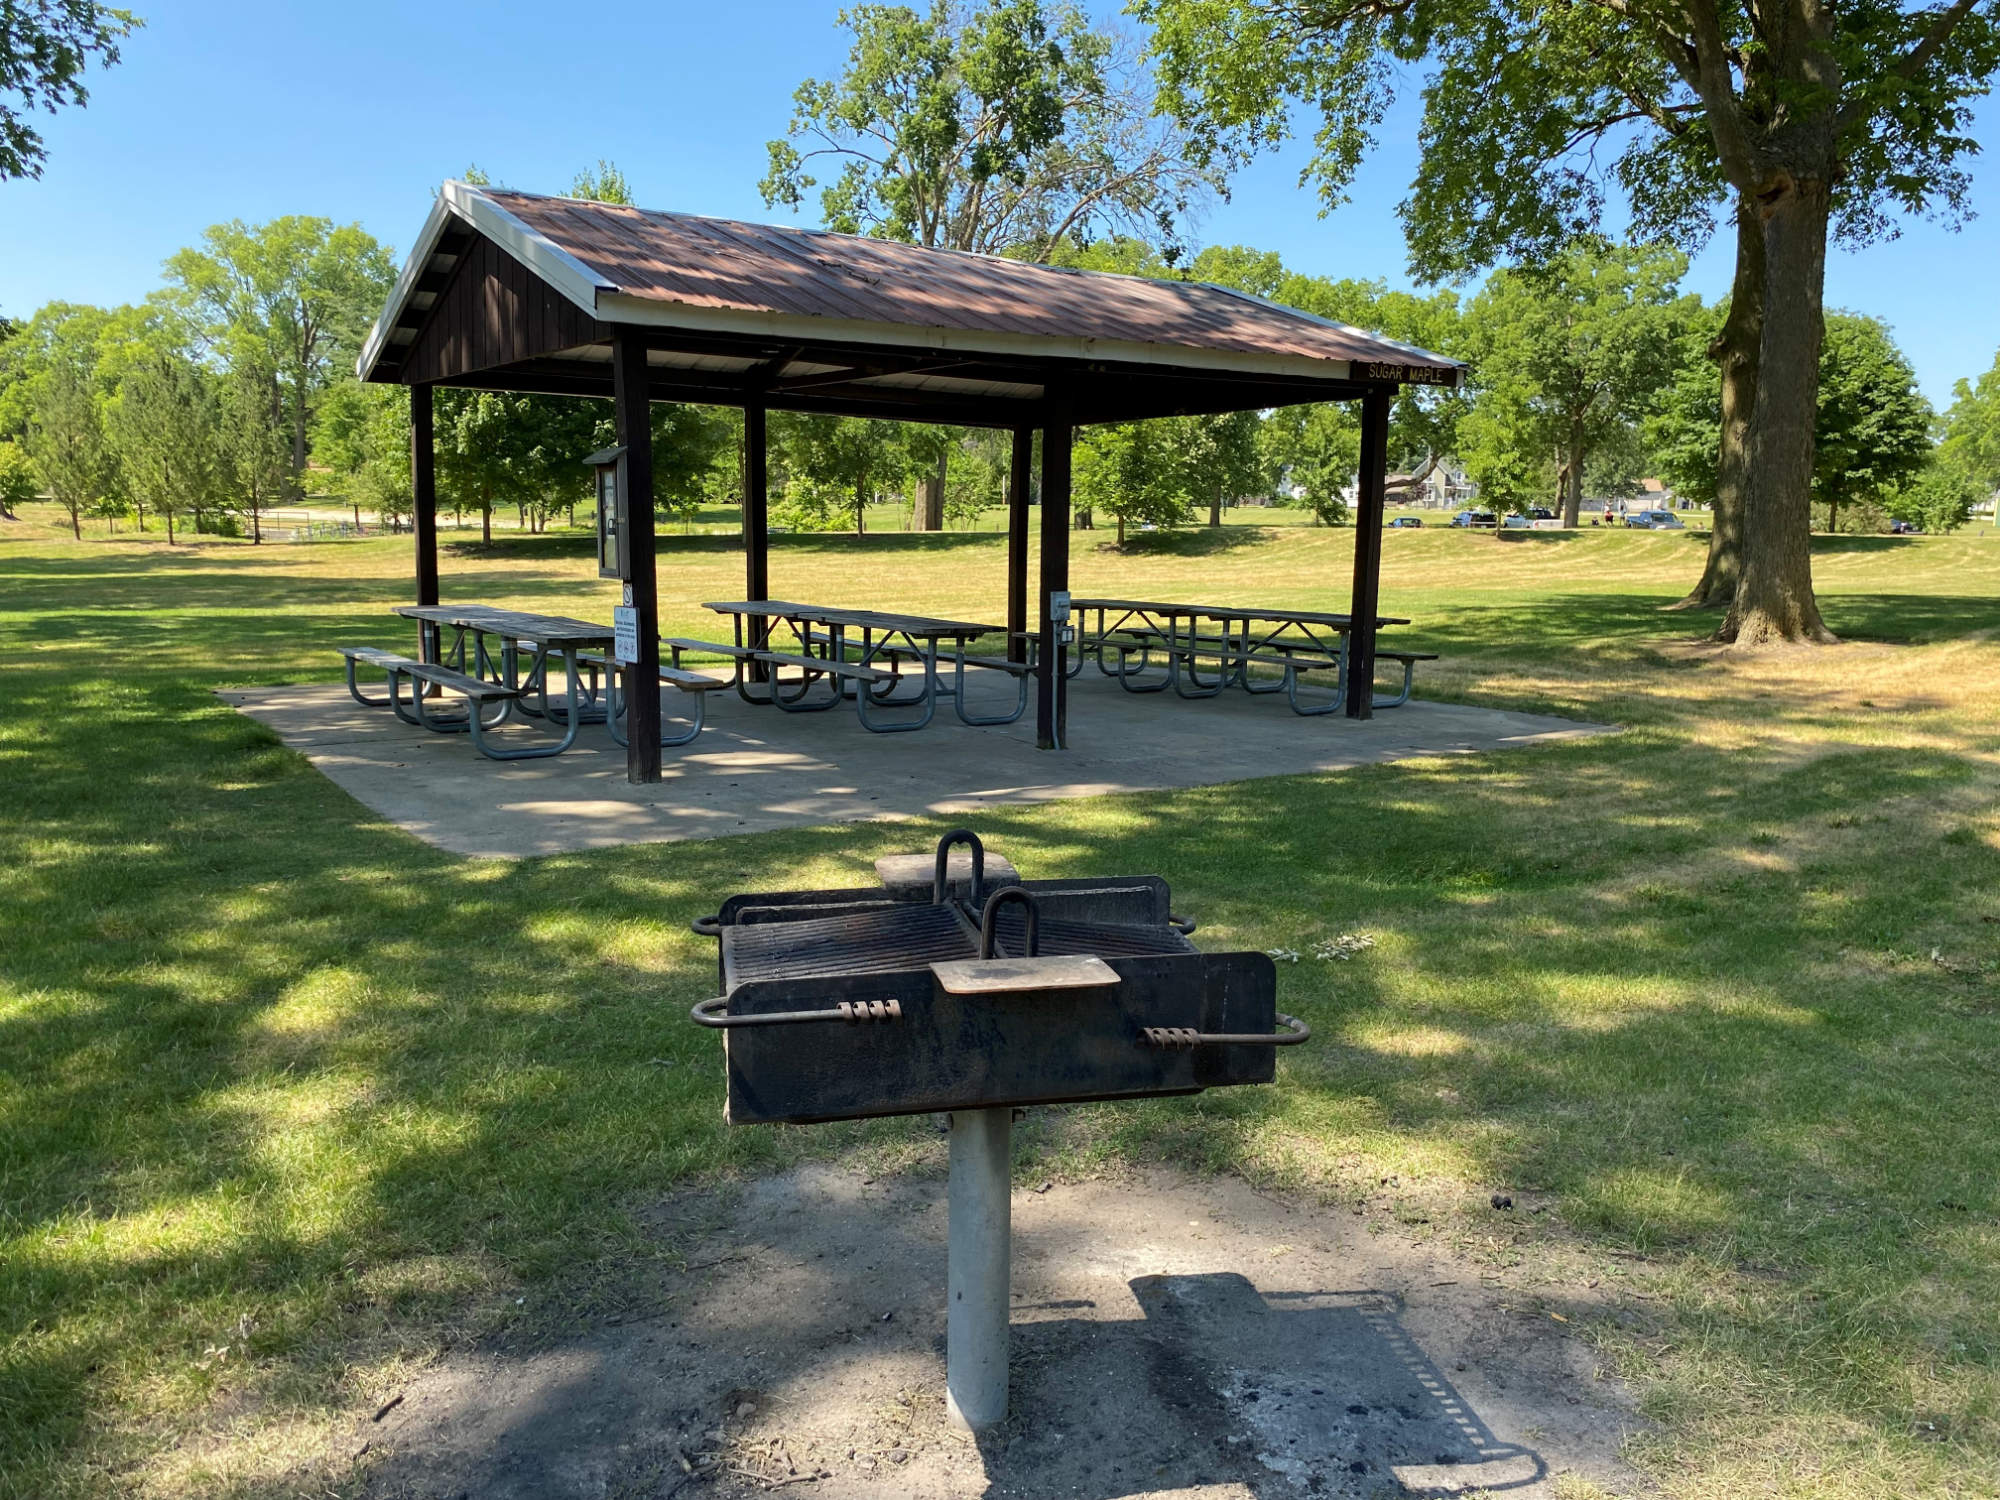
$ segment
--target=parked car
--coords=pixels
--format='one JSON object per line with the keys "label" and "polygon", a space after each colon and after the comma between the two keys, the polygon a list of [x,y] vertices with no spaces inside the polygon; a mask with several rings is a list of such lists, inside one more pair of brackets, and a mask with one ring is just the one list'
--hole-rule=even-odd
{"label": "parked car", "polygon": [[1479,527],[1494,527],[1497,521],[1493,512],[1467,509],[1457,513],[1449,524],[1454,527],[1466,528]]}
{"label": "parked car", "polygon": [[1917,535],[1922,534],[1922,529],[1914,523],[1900,519],[1896,519],[1891,521],[1890,534],[1895,535]]}
{"label": "parked car", "polygon": [[1526,516],[1531,520],[1538,520],[1545,521],[1558,519],[1556,512],[1548,507],[1540,506],[1530,507]]}
{"label": "parked car", "polygon": [[1420,517],[1408,516],[1394,518],[1385,523],[1390,529],[1412,529],[1424,527],[1424,522]]}
{"label": "parked car", "polygon": [[1631,528],[1640,529],[1686,530],[1684,523],[1670,510],[1654,509],[1631,513],[1626,519],[1626,525]]}
{"label": "parked car", "polygon": [[1508,513],[1500,524],[1507,529],[1529,529],[1532,524],[1530,516],[1519,513]]}

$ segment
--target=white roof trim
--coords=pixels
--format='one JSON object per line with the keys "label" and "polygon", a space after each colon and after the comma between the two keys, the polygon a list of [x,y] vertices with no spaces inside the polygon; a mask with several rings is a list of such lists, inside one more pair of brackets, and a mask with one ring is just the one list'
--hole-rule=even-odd
{"label": "white roof trim", "polygon": [[1303,356],[1205,349],[1190,346],[937,327],[758,310],[700,307],[607,290],[599,295],[596,316],[605,321],[706,332],[753,334],[787,342],[831,340],[904,349],[924,349],[947,353],[1046,357],[1293,377],[1318,380],[1353,379],[1348,361]]}
{"label": "white roof trim", "polygon": [[400,273],[386,305],[367,338],[357,364],[357,376],[367,381],[388,343],[391,331],[407,306],[450,218],[455,216],[501,246],[583,311],[596,318],[599,293],[617,289],[578,259],[504,209],[474,185],[452,179],[443,184],[413,250]]}
{"label": "white roof trim", "polygon": [[369,332],[357,361],[356,372],[359,379],[367,380],[385,347],[402,311],[409,301],[442,236],[449,211],[441,195],[434,202],[410,254],[406,259],[382,311]]}

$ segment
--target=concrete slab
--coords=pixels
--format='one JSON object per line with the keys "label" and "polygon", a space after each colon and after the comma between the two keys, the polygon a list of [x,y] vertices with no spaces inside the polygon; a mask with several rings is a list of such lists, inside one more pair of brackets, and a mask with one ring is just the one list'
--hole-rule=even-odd
{"label": "concrete slab", "polygon": [[[665,752],[665,777],[650,786],[625,781],[625,757],[601,726],[587,726],[572,751],[549,759],[499,764],[481,757],[463,735],[439,735],[405,725],[385,709],[364,708],[339,685],[223,690],[218,696],[264,724],[373,812],[447,851],[472,857],[526,857],[642,842],[674,841],[806,826],[975,812],[983,808],[1342,769],[1420,756],[1488,751],[1612,731],[1614,727],[1547,716],[1415,701],[1364,722],[1295,716],[1281,698],[1233,692],[1205,701],[1129,693],[1088,670],[1070,684],[1070,748],[1046,753],[1035,748],[1032,712],[1014,725],[973,729],[959,723],[947,703],[923,732],[883,735],[864,731],[851,707],[804,715],[754,706],[725,691],[709,694],[708,727],[692,745]],[[508,728],[496,737],[539,735],[541,730]]]}
{"label": "concrete slab", "polygon": [[[1645,1492],[1619,1452],[1645,1425],[1579,1332],[1622,1311],[1612,1293],[1530,1279],[1348,1207],[1292,1203],[1232,1178],[1168,1173],[1021,1188],[1013,1192],[1009,1420],[975,1442],[945,1421],[947,1199],[937,1175],[879,1175],[856,1167],[808,1166],[746,1184],[680,1195],[638,1215],[661,1247],[620,1319],[460,1344],[401,1387],[385,1417],[373,1393],[342,1435],[367,1454],[362,1494],[373,1500],[598,1500],[615,1495],[744,1500],[780,1489],[829,1500],[1366,1500],[1463,1495],[1529,1500]],[[532,1299],[569,1307],[559,1286]]]}

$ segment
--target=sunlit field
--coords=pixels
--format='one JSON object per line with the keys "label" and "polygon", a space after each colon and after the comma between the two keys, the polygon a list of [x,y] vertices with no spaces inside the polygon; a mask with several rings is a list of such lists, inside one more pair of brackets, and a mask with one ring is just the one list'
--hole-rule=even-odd
{"label": "sunlit field", "polygon": [[[1136,1105],[1040,1111],[1021,1137],[1021,1173],[1090,1175],[1163,1160],[1359,1208],[1386,1234],[1436,1238],[1495,1270],[1594,1345],[1651,1421],[1628,1457],[1669,1496],[2000,1494],[2000,536],[1818,538],[1814,568],[1839,649],[1737,656],[1700,642],[1713,619],[1664,611],[1700,571],[1700,535],[1609,530],[1493,536],[1438,527],[1384,537],[1383,605],[1403,642],[1440,653],[1419,694],[1619,723],[1622,735],[1517,751],[985,814],[980,831],[1033,875],[1160,870],[1210,948],[1290,948],[1281,994],[1321,1040],[1287,1055],[1276,1086]],[[676,1185],[835,1152],[902,1164],[935,1156],[928,1124],[726,1130],[716,1044],[683,1018],[713,984],[713,949],[686,926],[732,889],[854,883],[878,853],[926,845],[939,827],[865,825],[498,863],[448,857],[380,822],[210,692],[224,685],[336,680],[335,644],[410,645],[408,538],[288,544],[68,536],[47,510],[0,527],[0,1497],[353,1494],[364,1472],[331,1434],[441,1348],[494,1334],[538,1338],[624,1314],[670,1247],[641,1220]],[[1228,525],[1112,546],[1109,529],[1076,537],[1074,590],[1343,609],[1354,532],[1236,511]],[[985,531],[775,538],[770,583],[776,596],[979,618],[1003,616],[1004,538]],[[444,597],[607,617],[584,535],[445,534]],[[726,629],[700,602],[742,596],[743,565],[722,512],[661,535],[660,607],[671,633]],[[1346,932],[1376,939],[1350,961],[1314,960],[1312,945]]]}

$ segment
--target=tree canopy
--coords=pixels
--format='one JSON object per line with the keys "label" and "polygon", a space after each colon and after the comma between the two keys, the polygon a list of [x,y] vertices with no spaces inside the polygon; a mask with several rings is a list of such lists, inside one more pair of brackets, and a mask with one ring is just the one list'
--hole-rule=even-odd
{"label": "tree canopy", "polygon": [[2000,16],[1973,0],[1829,7],[1768,0],[1721,8],[1704,0],[1583,0],[1556,8],[1521,0],[1137,0],[1137,12],[1153,22],[1166,107],[1189,128],[1197,161],[1234,161],[1287,140],[1297,111],[1313,117],[1313,150],[1304,173],[1328,205],[1339,202],[1405,80],[1422,79],[1421,161],[1402,216],[1418,273],[1456,276],[1506,257],[1542,261],[1582,232],[1599,230],[1609,194],[1621,197],[1635,233],[1697,244],[1726,210],[1756,249],[1744,259],[1734,305],[1753,316],[1737,328],[1749,417],[1728,430],[1744,476],[1740,574],[1720,636],[1728,640],[1828,640],[1812,594],[1808,533],[1825,254],[1830,229],[1853,241],[1893,232],[1896,214],[1964,213],[1970,110],[2000,63]]}
{"label": "tree canopy", "polygon": [[328,384],[350,366],[395,277],[389,253],[357,224],[338,226],[324,217],[294,215],[253,227],[236,220],[206,230],[201,249],[184,249],[168,259],[166,300],[189,319],[214,353],[225,362],[257,364],[268,370],[290,440],[291,486],[295,497],[302,494],[314,413]]}
{"label": "tree canopy", "polygon": [[1940,460],[1965,477],[1978,494],[1989,495],[2000,490],[2000,354],[1996,354],[1994,365],[1974,380],[1961,379],[1954,384],[1953,401],[1941,420]]}
{"label": "tree canopy", "polygon": [[42,136],[28,121],[37,112],[53,114],[63,106],[83,107],[90,97],[82,79],[93,58],[100,67],[111,67],[121,59],[120,43],[143,24],[132,12],[83,0],[13,0],[0,6],[0,180],[41,176],[47,154]]}
{"label": "tree canopy", "polygon": [[1174,245],[1182,216],[1216,188],[1216,175],[1189,162],[1178,130],[1156,116],[1136,48],[1066,0],[934,0],[927,14],[907,6],[866,4],[840,11],[839,21],[854,37],[845,69],[837,78],[801,83],[785,138],[769,142],[769,169],[760,186],[766,203],[798,208],[816,187],[826,227],[943,248],[1014,253],[1044,261],[1060,246],[1120,231]]}
{"label": "tree canopy", "polygon": [[1464,425],[1469,470],[1496,501],[1522,502],[1522,457],[1555,456],[1566,525],[1578,525],[1588,465],[1594,455],[1626,434],[1644,416],[1661,385],[1671,377],[1679,333],[1699,303],[1677,292],[1687,261],[1680,252],[1660,247],[1602,247],[1578,243],[1536,268],[1498,270],[1465,311],[1465,337],[1479,389],[1474,416]]}

